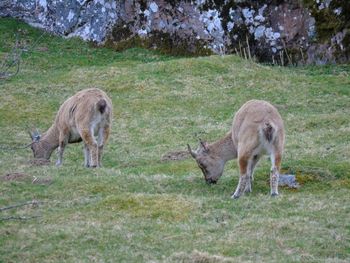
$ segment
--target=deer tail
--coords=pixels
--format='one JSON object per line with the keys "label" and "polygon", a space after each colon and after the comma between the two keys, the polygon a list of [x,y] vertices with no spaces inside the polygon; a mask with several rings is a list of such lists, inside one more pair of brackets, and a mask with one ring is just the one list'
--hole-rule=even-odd
{"label": "deer tail", "polygon": [[107,107],[107,103],[105,99],[100,99],[97,103],[97,110],[102,114],[105,112]]}
{"label": "deer tail", "polygon": [[274,141],[277,129],[273,123],[269,121],[265,121],[261,129],[262,133],[263,136],[266,141],[270,143]]}

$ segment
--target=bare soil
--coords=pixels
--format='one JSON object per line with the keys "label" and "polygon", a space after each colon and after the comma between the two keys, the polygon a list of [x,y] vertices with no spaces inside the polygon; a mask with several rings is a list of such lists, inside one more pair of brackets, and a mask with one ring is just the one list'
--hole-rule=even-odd
{"label": "bare soil", "polygon": [[162,155],[161,160],[162,161],[176,161],[188,159],[190,156],[188,152],[189,151],[172,151],[174,152],[169,152]]}
{"label": "bare soil", "polygon": [[4,174],[6,175],[0,177],[0,180],[3,181],[22,181],[26,180],[31,179],[31,176],[27,174],[21,173],[7,173],[9,174]]}

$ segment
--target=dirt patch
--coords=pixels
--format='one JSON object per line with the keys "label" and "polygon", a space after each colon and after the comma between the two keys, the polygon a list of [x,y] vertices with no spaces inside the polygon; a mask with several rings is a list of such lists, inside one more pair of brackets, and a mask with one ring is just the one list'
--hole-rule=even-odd
{"label": "dirt patch", "polygon": [[31,176],[27,174],[21,173],[9,173],[5,175],[0,177],[0,180],[3,181],[21,181],[30,180],[31,178]]}
{"label": "dirt patch", "polygon": [[161,161],[176,161],[188,159],[190,156],[190,155],[188,151],[173,151],[175,152],[170,152],[166,153],[161,157]]}
{"label": "dirt patch", "polygon": [[44,159],[33,159],[28,162],[28,163],[33,166],[41,166],[48,165],[50,164],[50,160]]}
{"label": "dirt patch", "polygon": [[0,177],[0,181],[17,181],[35,184],[40,185],[50,185],[53,181],[54,180],[50,177],[40,177],[32,176],[28,174],[20,173],[9,173]]}

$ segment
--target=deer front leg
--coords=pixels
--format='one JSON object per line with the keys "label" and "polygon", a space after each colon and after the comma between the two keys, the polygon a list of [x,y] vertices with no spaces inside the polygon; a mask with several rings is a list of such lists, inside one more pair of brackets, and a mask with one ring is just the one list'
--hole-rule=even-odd
{"label": "deer front leg", "polygon": [[63,161],[63,155],[65,147],[67,143],[67,137],[64,133],[60,133],[59,138],[58,156],[58,160],[56,162],[56,166],[61,166]]}
{"label": "deer front leg", "polygon": [[250,176],[248,173],[247,175],[248,158],[244,157],[239,157],[239,161],[240,175],[239,182],[237,187],[234,193],[231,197],[231,198],[236,199],[240,197],[246,188],[246,185],[249,179],[250,182]]}

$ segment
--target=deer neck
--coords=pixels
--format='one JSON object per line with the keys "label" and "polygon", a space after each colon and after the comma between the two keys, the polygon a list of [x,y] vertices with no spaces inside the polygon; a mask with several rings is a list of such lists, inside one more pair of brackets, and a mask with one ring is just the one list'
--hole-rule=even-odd
{"label": "deer neck", "polygon": [[213,152],[222,159],[225,163],[230,160],[237,158],[237,148],[234,144],[232,138],[232,134],[230,131],[225,137],[209,145],[210,151]]}
{"label": "deer neck", "polygon": [[44,149],[48,158],[49,159],[52,153],[59,145],[59,132],[56,126],[54,125],[53,125],[46,131],[48,132],[45,132],[40,140],[41,147]]}

